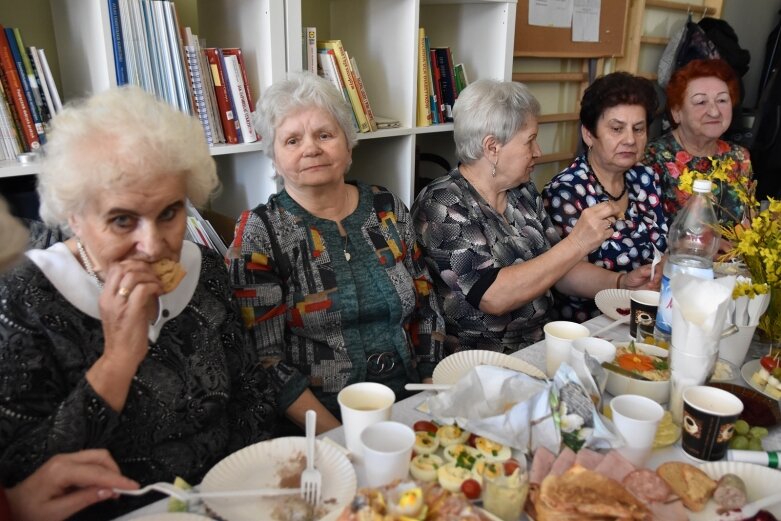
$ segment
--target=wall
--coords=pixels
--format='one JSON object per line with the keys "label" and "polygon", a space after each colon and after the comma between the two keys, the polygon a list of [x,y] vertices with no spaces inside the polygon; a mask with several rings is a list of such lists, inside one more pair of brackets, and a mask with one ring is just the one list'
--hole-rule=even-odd
{"label": "wall", "polygon": [[762,68],[765,58],[765,47],[768,36],[779,20],[778,12],[781,7],[781,0],[724,0],[723,18],[735,29],[741,47],[748,50],[751,55],[750,69],[743,78],[745,90],[744,107],[753,108],[757,102],[760,77]]}

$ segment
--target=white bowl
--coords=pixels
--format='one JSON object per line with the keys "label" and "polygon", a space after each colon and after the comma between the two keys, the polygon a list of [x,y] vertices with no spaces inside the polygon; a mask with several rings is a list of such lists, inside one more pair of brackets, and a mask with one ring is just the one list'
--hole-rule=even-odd
{"label": "white bowl", "polygon": [[603,339],[592,337],[586,337],[573,340],[573,348],[581,352],[586,352],[590,355],[598,360],[600,364],[606,362],[611,362],[615,359],[616,353],[616,349],[615,345],[608,341]]}
{"label": "white bowl", "polygon": [[[670,381],[644,381],[619,374],[606,368],[608,375],[606,387],[606,391],[615,397],[624,394],[634,394],[647,397],[661,404],[669,402],[670,393]],[[641,343],[635,343],[635,348],[639,351],[648,354],[664,358],[668,358],[668,351],[662,348],[653,345]],[[618,348],[628,346],[627,342],[615,344]]]}

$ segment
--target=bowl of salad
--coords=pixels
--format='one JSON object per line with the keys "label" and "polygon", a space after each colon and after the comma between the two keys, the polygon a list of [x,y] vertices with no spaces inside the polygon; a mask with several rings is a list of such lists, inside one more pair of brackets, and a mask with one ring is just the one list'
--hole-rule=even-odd
{"label": "bowl of salad", "polygon": [[642,343],[630,342],[616,344],[616,355],[611,364],[604,364],[608,374],[606,386],[606,391],[614,396],[625,394],[635,394],[647,397],[661,404],[669,402],[670,393],[670,370],[668,360],[668,351],[660,347]]}

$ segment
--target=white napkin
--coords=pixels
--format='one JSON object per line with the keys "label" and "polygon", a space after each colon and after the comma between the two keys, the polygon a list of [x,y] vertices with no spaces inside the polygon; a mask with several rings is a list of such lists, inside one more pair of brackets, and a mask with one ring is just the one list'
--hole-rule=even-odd
{"label": "white napkin", "polygon": [[672,278],[671,283],[673,298],[672,345],[681,350],[693,354],[709,354],[718,350],[718,346],[732,299],[732,291],[735,284],[735,276],[729,276],[711,280],[701,279],[687,274],[679,273]]}
{"label": "white napkin", "polygon": [[651,243],[654,252],[654,256],[651,265],[651,274],[650,276],[652,280],[654,278],[656,266],[658,265],[662,258],[662,254],[655,245],[654,243]]}

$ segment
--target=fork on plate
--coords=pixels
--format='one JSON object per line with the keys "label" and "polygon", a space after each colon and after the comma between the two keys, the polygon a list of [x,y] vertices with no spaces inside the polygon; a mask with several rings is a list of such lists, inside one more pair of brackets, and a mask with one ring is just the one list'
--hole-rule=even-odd
{"label": "fork on plate", "polygon": [[159,492],[180,500],[185,501],[196,499],[213,498],[228,498],[249,497],[274,496],[297,495],[301,493],[301,489],[297,488],[287,488],[283,489],[273,488],[264,488],[228,491],[198,492],[179,488],[170,483],[164,482],[159,482],[150,484],[138,489],[133,490],[127,489],[113,489],[113,492],[123,495],[138,496],[154,491]]}
{"label": "fork on plate", "polygon": [[305,416],[306,438],[306,454],[307,466],[301,476],[301,496],[311,505],[315,506],[319,504],[321,499],[322,476],[320,471],[315,468],[315,440],[316,412],[313,410],[308,410]]}

